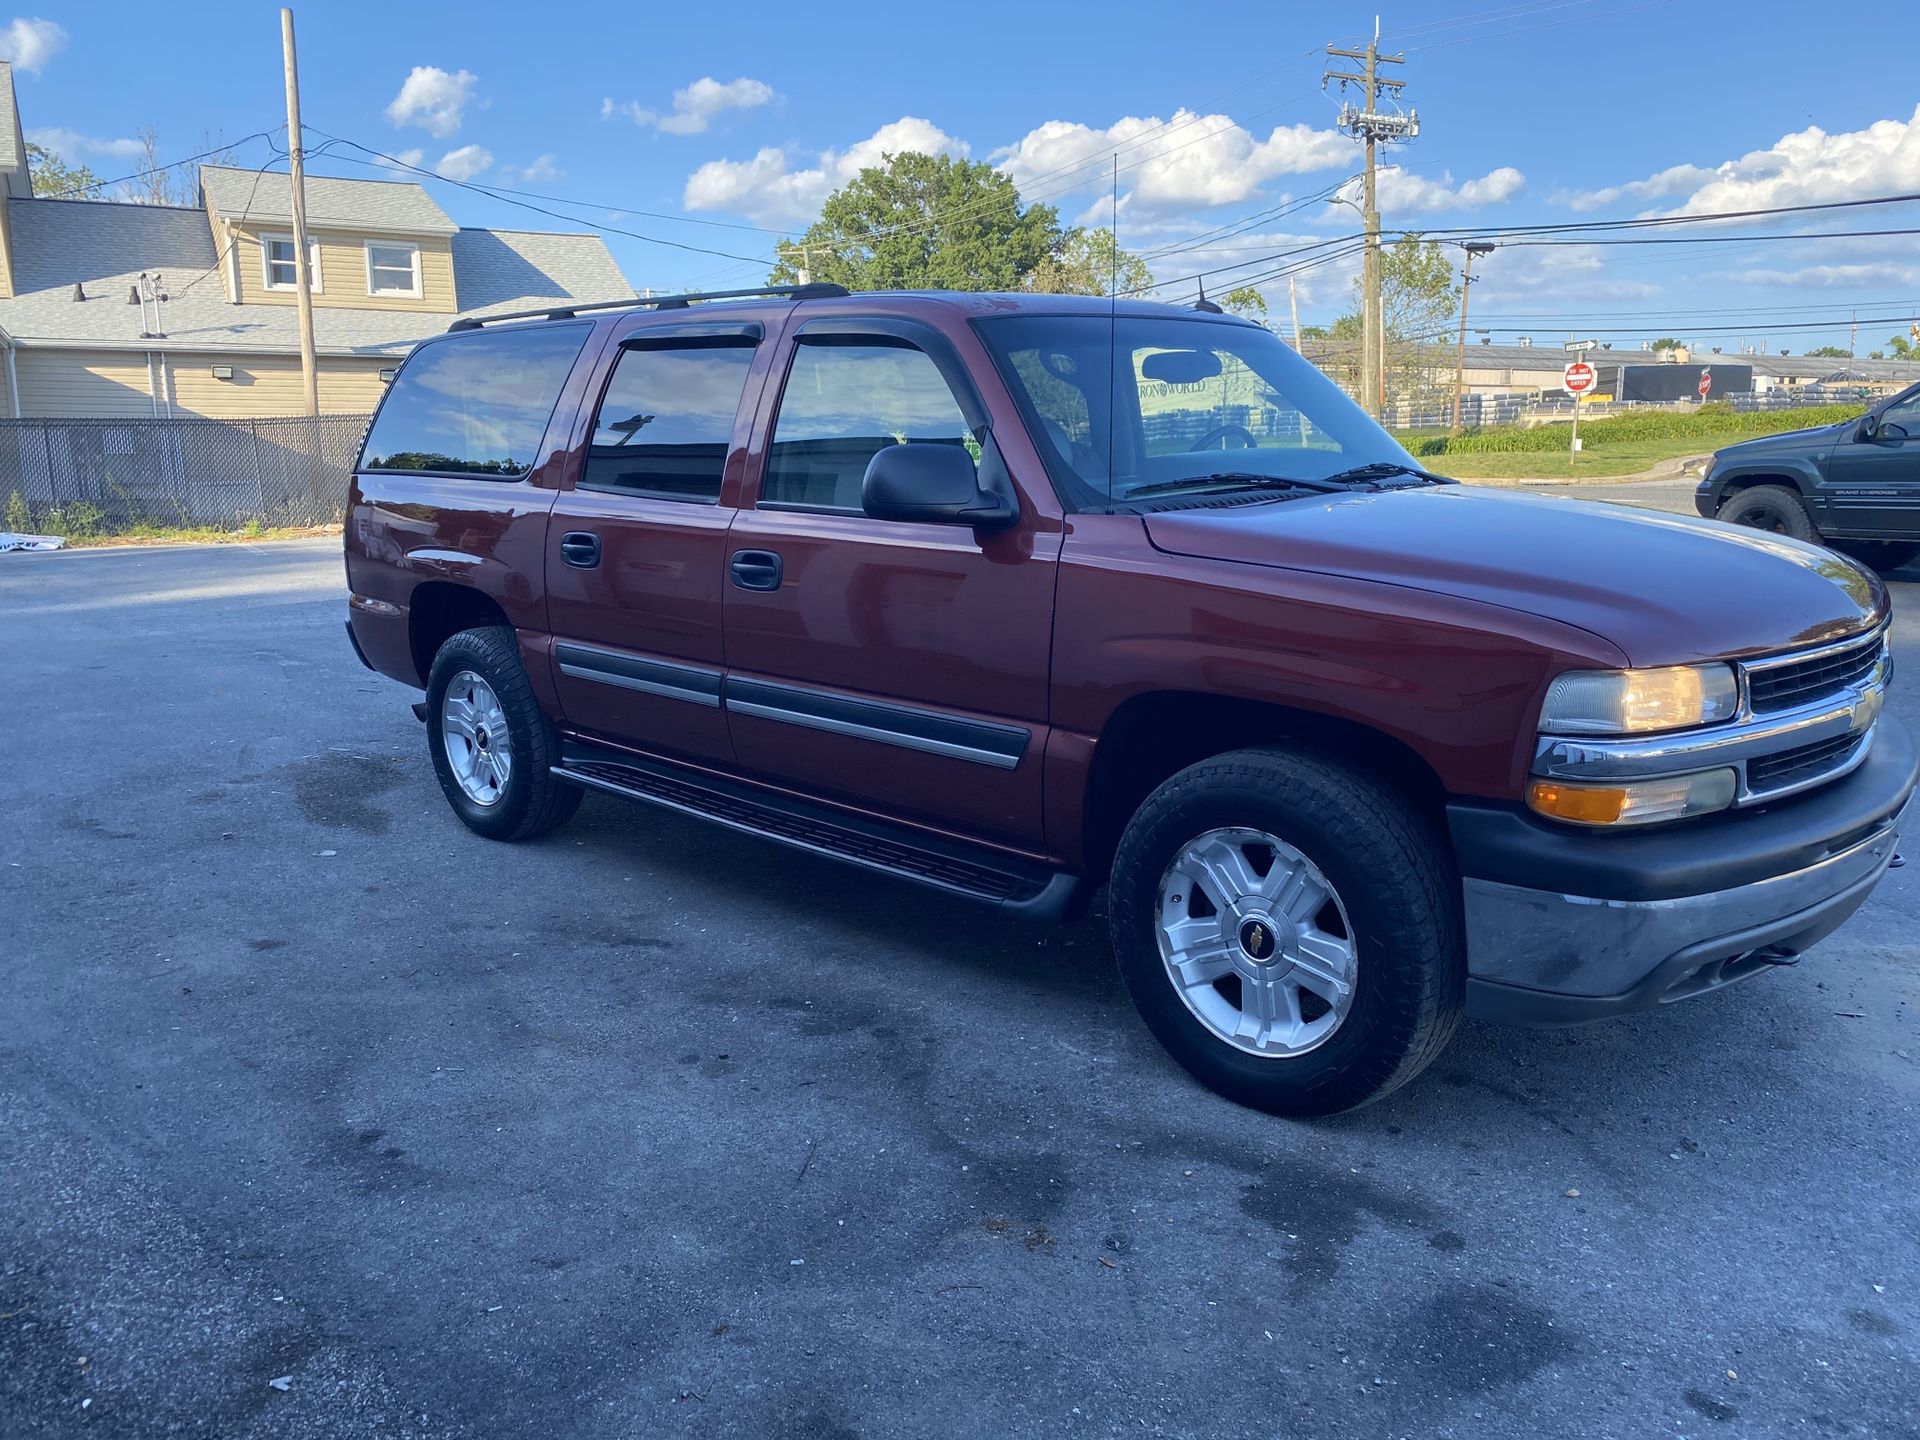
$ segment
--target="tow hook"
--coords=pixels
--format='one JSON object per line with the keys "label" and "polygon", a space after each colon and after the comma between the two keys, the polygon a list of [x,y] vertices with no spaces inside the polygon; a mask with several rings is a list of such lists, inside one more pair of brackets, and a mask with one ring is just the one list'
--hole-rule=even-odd
{"label": "tow hook", "polygon": [[1906,862],[1902,853],[1897,849],[1893,855],[1888,867],[1890,869],[1896,869],[1903,868]]}

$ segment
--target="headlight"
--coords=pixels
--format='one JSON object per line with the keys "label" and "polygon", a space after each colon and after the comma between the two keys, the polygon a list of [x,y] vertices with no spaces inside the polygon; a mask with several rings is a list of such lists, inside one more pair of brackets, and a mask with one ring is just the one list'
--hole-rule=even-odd
{"label": "headlight", "polygon": [[1724,810],[1732,805],[1737,791],[1737,776],[1732,768],[1720,768],[1691,774],[1636,781],[1581,783],[1542,779],[1532,780],[1528,792],[1529,805],[1538,813],[1564,821],[1593,826],[1631,825],[1673,820]]}
{"label": "headlight", "polygon": [[1552,680],[1539,719],[1541,732],[1566,735],[1627,735],[1689,728],[1733,718],[1738,706],[1738,685],[1733,670],[1725,663],[1635,670],[1567,672]]}

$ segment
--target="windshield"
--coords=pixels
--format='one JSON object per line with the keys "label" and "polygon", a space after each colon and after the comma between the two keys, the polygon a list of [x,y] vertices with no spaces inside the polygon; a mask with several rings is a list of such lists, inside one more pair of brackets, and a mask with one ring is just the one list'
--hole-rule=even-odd
{"label": "windshield", "polygon": [[[976,322],[1025,417],[1065,504],[1076,510],[1103,509],[1149,491],[1160,494],[1219,475],[1313,482],[1370,464],[1415,465],[1409,454],[1318,370],[1262,327],[1198,315],[1143,318],[1029,315]],[[1109,368],[1117,337],[1119,364]]]}

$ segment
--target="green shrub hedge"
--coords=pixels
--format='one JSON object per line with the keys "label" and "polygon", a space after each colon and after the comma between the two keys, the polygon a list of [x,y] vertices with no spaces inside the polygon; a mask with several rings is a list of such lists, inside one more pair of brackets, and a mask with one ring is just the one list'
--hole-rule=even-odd
{"label": "green shrub hedge", "polygon": [[[1658,410],[1633,411],[1581,424],[1582,448],[1602,448],[1611,444],[1699,437],[1707,449],[1730,438],[1766,435],[1836,423],[1858,417],[1866,407],[1855,404],[1837,404],[1772,411],[1738,411],[1723,402],[1680,411]],[[1567,427],[1558,423],[1529,427],[1505,425],[1466,431],[1460,435],[1404,434],[1397,437],[1415,456],[1428,457],[1450,454],[1541,453],[1566,450],[1568,443]]]}

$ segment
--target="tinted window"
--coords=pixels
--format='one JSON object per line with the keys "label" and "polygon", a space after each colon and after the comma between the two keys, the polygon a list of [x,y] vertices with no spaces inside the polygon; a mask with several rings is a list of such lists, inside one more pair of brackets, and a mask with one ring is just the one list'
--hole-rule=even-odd
{"label": "tinted window", "polygon": [[620,356],[596,420],[582,487],[709,503],[717,501],[739,402],[754,353],[752,341],[731,338],[720,341],[689,342],[625,350]]}
{"label": "tinted window", "polygon": [[1173,314],[1162,316],[1031,315],[978,321],[1037,440],[1064,501],[1074,508],[1102,508],[1138,490],[1229,472],[1310,481],[1371,461],[1411,464],[1408,454],[1328,379],[1264,328],[1232,321]]}
{"label": "tinted window", "polygon": [[509,478],[521,476],[536,462],[542,436],[567,375],[590,330],[590,325],[537,323],[496,331],[483,331],[425,345],[412,355],[396,377],[371,429],[361,463],[362,469],[421,470]]}
{"label": "tinted window", "polygon": [[857,342],[805,342],[797,347],[781,401],[762,488],[762,502],[851,510],[861,508],[861,486],[868,463],[880,449],[911,441],[971,446],[973,436],[959,405],[931,357],[906,343],[864,336]]}

